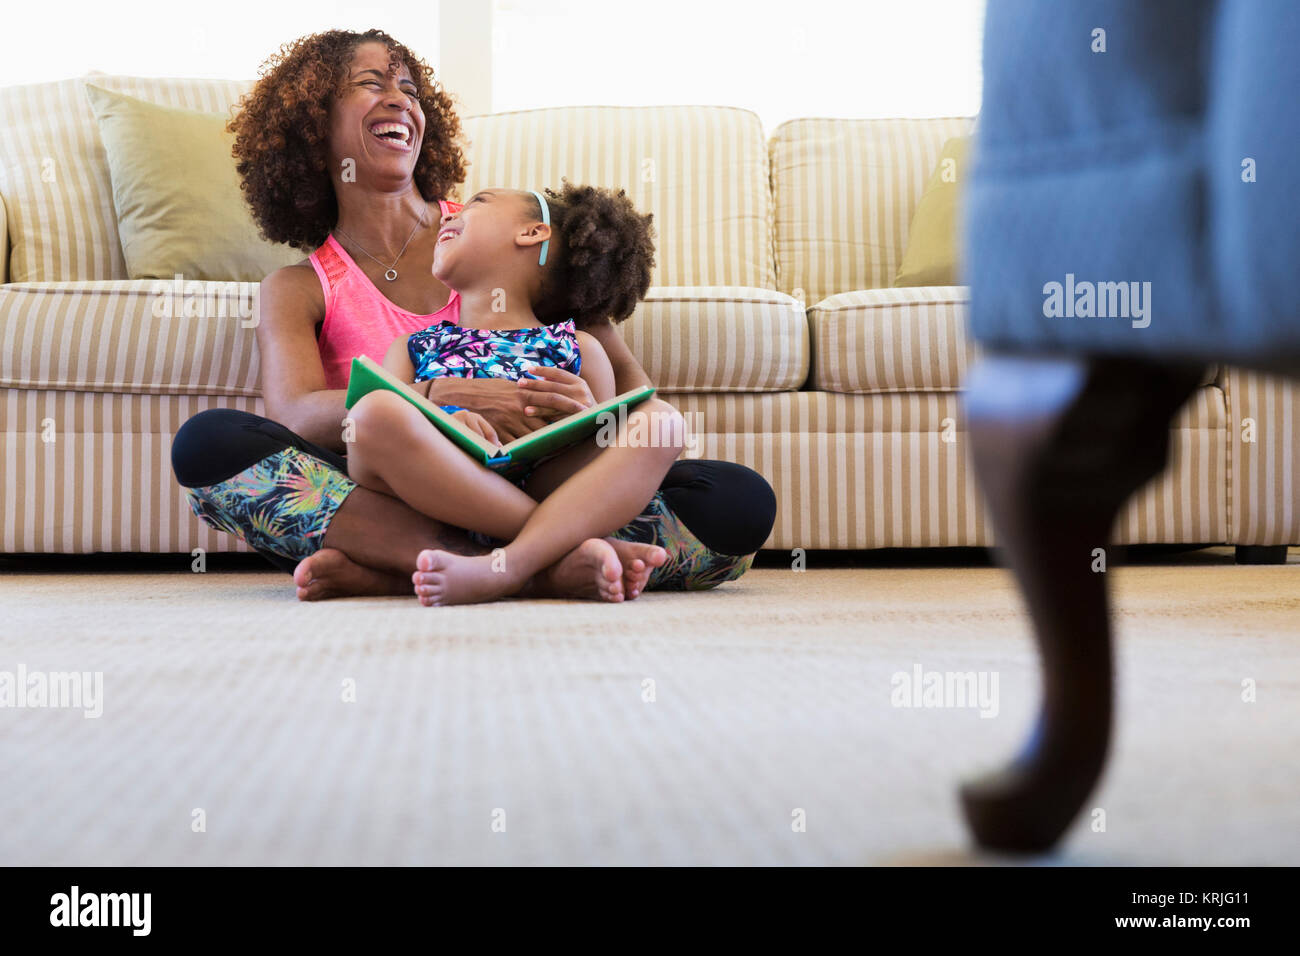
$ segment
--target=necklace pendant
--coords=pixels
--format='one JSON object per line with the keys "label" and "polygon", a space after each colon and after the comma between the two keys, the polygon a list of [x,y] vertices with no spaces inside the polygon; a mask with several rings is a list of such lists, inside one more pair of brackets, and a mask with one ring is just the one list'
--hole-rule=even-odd
{"label": "necklace pendant", "polygon": [[397,277],[397,273],[395,269],[389,268],[384,274],[384,276],[387,281],[394,281]]}

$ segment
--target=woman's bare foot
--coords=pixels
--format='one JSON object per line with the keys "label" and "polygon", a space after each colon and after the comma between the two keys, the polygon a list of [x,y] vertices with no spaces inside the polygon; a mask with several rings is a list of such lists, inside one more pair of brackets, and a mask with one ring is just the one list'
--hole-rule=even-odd
{"label": "woman's bare foot", "polygon": [[[587,539],[557,563],[535,575],[517,596],[528,598],[571,598],[601,600],[631,600],[642,592],[653,569],[666,563],[667,552],[659,546],[621,541],[608,536],[602,539]],[[609,551],[594,542],[601,542],[611,548],[622,570],[621,599],[611,587],[613,581],[605,574]]]}
{"label": "woman's bare foot", "polygon": [[297,598],[301,601],[313,601],[352,596],[373,595],[404,595],[410,593],[410,586],[406,579],[357,564],[347,557],[343,552],[333,548],[323,548],[299,562],[294,571],[293,577],[297,590]]}
{"label": "woman's bare foot", "polygon": [[616,548],[611,547],[607,539],[591,538],[582,542],[559,561],[536,574],[518,596],[532,598],[560,598],[609,601],[616,603],[626,599],[627,571]]}
{"label": "woman's bare foot", "polygon": [[669,559],[665,549],[659,546],[624,541],[610,537],[602,539],[613,547],[623,568],[623,589],[627,600],[634,599],[644,590],[649,577],[654,569],[663,565]]}

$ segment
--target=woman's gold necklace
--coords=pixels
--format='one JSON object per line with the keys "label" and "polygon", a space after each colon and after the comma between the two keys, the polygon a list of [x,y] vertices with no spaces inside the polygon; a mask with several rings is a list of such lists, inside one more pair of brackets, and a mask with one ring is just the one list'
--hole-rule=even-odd
{"label": "woman's gold necklace", "polygon": [[[383,277],[390,282],[396,280],[398,276],[395,267],[413,237],[425,220],[425,213],[422,213],[419,220],[396,258],[391,265],[387,266]],[[335,229],[349,239],[359,250],[382,266],[386,265],[367,251],[352,237],[336,225]]]}

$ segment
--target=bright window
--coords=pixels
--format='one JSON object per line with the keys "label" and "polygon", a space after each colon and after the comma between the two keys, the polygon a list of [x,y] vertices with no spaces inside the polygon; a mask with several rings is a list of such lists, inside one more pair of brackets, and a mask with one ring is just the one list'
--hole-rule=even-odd
{"label": "bright window", "polygon": [[559,105],[721,104],[750,108],[759,114],[768,130],[791,117],[971,116],[978,111],[981,92],[980,54],[984,0],[743,0],[653,0],[628,4],[601,0],[496,0],[492,61],[493,108],[497,111]]}
{"label": "bright window", "polygon": [[113,74],[241,79],[254,79],[259,65],[282,44],[309,33],[332,29],[385,29],[437,69],[439,0],[395,0],[359,3],[354,0],[317,0],[299,5],[265,0],[219,0],[212,4],[192,6],[169,0],[129,0],[116,4],[95,0],[74,0],[55,4],[31,2],[5,4],[3,14],[4,55],[0,57],[0,86],[41,82],[76,77],[93,70]]}
{"label": "bright window", "polygon": [[[390,0],[361,4],[351,0],[318,0],[297,6],[262,0],[223,0],[206,12],[164,0],[111,4],[85,2],[10,5],[5,12],[6,54],[0,58],[0,85],[40,82],[82,75],[91,70],[140,75],[252,79],[262,61],[282,44],[304,34],[330,28],[385,28],[435,67],[449,90],[460,97],[466,114],[574,104],[722,104],[754,109],[769,130],[795,116],[971,116],[978,111],[981,89],[980,56],[984,0],[517,0]],[[56,57],[39,38],[58,36]]]}

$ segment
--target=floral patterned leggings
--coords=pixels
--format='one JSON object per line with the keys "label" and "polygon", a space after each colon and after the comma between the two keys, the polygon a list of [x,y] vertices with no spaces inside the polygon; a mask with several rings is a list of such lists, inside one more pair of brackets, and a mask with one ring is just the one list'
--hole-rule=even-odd
{"label": "floral patterned leggings", "polygon": [[[332,517],[357,484],[347,475],[346,457],[303,439],[272,420],[240,410],[210,409],[194,416],[181,427],[172,444],[172,466],[195,514],[208,525],[238,537],[281,569],[291,572],[298,561],[318,550]],[[753,470],[728,462],[688,459],[675,462],[652,500],[638,517],[611,536],[620,540],[663,546],[670,559],[651,573],[646,590],[695,590],[711,588],[742,576],[772,529],[775,516],[775,496],[767,482]],[[472,537],[486,546],[496,542],[473,532]]]}

